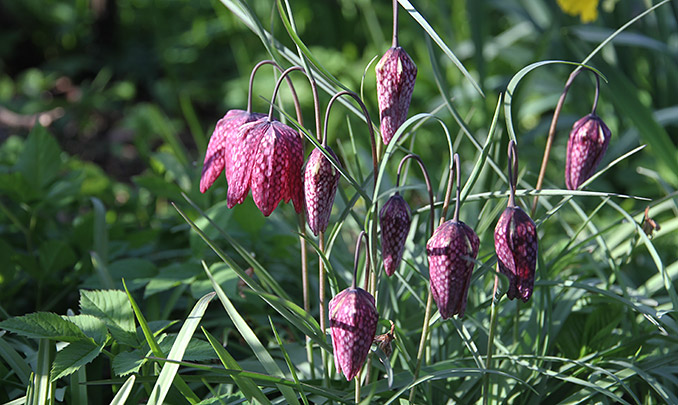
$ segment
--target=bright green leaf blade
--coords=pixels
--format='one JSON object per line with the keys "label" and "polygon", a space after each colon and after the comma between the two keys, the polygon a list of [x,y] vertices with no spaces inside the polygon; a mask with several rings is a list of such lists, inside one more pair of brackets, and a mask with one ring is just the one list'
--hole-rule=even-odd
{"label": "bright green leaf blade", "polygon": [[93,339],[96,344],[100,345],[106,342],[108,335],[108,331],[105,324],[99,319],[90,315],[75,315],[71,316],[64,316],[63,318],[73,323],[87,336]]}
{"label": "bright green leaf blade", "polygon": [[[251,401],[255,400],[262,404],[270,404],[270,402],[261,390],[251,379],[233,374],[233,379],[248,400]],[[203,332],[219,358],[226,369],[237,370],[242,370],[242,368],[224,347],[208,332],[202,327]]]}
{"label": "bright green leaf blade", "polygon": [[103,344],[97,345],[90,341],[78,341],[70,344],[59,351],[55,357],[52,368],[52,380],[55,381],[60,378],[72,374],[81,367],[89,363],[99,355],[104,346]]}
{"label": "bright green leaf blade", "polygon": [[[212,282],[217,295],[227,313],[243,338],[250,347],[267,372],[274,376],[283,377],[284,375],[274,359],[266,349],[257,336],[237,310],[218,284],[214,280],[206,264],[203,262],[204,269],[208,277]],[[293,390],[288,387],[282,386],[277,386],[289,403],[299,404],[297,397]]]}
{"label": "bright green leaf blade", "polygon": [[[168,359],[180,361],[182,359],[190,340],[215,293],[210,293],[201,298],[192,310],[181,329],[173,346],[168,356]],[[148,405],[163,404],[164,400],[172,385],[174,378],[178,371],[179,365],[171,363],[166,363],[163,367],[149,398]]]}
{"label": "bright green leaf blade", "polygon": [[26,337],[41,339],[50,339],[59,341],[72,342],[90,340],[74,323],[56,314],[47,312],[37,312],[18,317],[11,318],[4,321],[0,322],[0,328],[13,332]]}
{"label": "bright green leaf blade", "polygon": [[131,375],[124,383],[110,403],[110,405],[124,405],[132,390],[136,377],[135,375]]}
{"label": "bright green leaf blade", "polygon": [[120,343],[132,346],[138,345],[134,321],[134,315],[131,307],[124,292],[117,290],[103,290],[93,291],[81,290],[80,295],[80,305],[81,313],[87,315],[91,315],[98,318],[106,324],[114,338]]}

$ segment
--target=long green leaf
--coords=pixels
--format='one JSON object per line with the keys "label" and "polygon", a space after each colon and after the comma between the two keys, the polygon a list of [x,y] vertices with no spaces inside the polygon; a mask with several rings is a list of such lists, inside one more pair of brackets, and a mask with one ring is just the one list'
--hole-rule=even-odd
{"label": "long green leaf", "polygon": [[120,388],[110,403],[110,405],[124,405],[132,390],[136,377],[135,375],[131,375]]}
{"label": "long green leaf", "polygon": [[[266,349],[257,336],[237,310],[219,285],[214,279],[206,264],[203,261],[203,266],[206,273],[212,284],[215,291],[228,315],[242,336],[253,351],[255,355],[269,374],[280,377],[284,376],[281,370],[270,354]],[[291,388],[281,385],[277,387],[281,391],[288,403],[293,404],[299,404],[297,396]]]}
{"label": "long green leaf", "polygon": [[[175,360],[181,360],[192,337],[209,303],[215,295],[215,293],[209,293],[201,298],[192,310],[181,329],[169,354],[168,359]],[[179,364],[167,363],[163,366],[155,385],[150,395],[148,403],[150,405],[163,404],[164,400],[172,385],[174,378],[178,371]]]}
{"label": "long green leaf", "polygon": [[[258,386],[249,378],[235,374],[233,374],[233,380],[250,402],[265,404],[270,404],[270,402]],[[201,328],[208,341],[215,351],[217,355],[226,369],[237,370],[242,370],[242,368],[224,347],[208,332],[203,328]]]}

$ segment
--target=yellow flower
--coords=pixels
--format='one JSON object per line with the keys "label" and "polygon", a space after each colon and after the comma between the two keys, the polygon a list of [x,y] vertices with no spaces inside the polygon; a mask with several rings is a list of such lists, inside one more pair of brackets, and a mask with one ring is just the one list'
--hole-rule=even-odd
{"label": "yellow flower", "polygon": [[559,7],[566,13],[573,16],[579,15],[582,22],[585,23],[595,21],[598,15],[597,7],[600,0],[557,0]]}

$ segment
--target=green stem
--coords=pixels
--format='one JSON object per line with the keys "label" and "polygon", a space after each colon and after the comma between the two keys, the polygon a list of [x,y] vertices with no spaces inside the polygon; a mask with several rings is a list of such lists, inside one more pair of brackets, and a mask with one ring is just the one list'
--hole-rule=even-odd
{"label": "green stem", "polygon": [[[432,306],[433,301],[431,292],[429,287],[429,291],[427,300],[424,320],[420,342],[417,355],[417,361],[414,372],[414,376],[413,381],[416,381],[419,375],[420,370],[426,344],[429,330],[429,325],[431,316]],[[409,401],[411,403],[413,403],[415,393],[415,389],[413,387],[410,392]]]}
{"label": "green stem", "polygon": [[[487,371],[491,369],[492,362],[493,346],[494,337],[496,326],[496,316],[498,300],[496,298],[496,293],[498,288],[499,278],[498,279],[498,272],[495,276],[494,286],[492,295],[491,310],[490,327],[488,339],[488,343],[485,368],[486,368],[486,372],[484,378],[483,401],[483,405],[488,405],[490,398],[490,375]],[[498,264],[497,266],[497,273],[498,271]]]}

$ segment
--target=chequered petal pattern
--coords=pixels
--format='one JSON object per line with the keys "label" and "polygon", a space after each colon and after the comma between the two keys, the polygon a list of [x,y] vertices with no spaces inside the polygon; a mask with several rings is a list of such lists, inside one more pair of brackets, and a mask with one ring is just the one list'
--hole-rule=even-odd
{"label": "chequered petal pattern", "polygon": [[371,346],[375,337],[378,317],[373,296],[360,288],[348,288],[336,295],[329,303],[329,314],[330,330],[334,351],[334,356],[337,372],[343,372],[347,380],[351,380],[361,369],[368,355]]}
{"label": "chequered petal pattern", "polygon": [[[320,150],[316,148],[311,153],[305,165],[304,170],[303,185],[306,217],[310,228],[315,235],[325,231],[328,225],[333,204],[335,197],[340,175],[338,171],[325,156]],[[338,162],[338,158],[331,148],[326,147],[327,152]]]}
{"label": "chequered petal pattern", "polygon": [[225,171],[227,180],[230,184],[230,174],[232,166],[231,161],[231,152],[234,140],[238,133],[239,128],[244,124],[249,122],[256,121],[266,115],[259,113],[249,113],[243,110],[229,110],[223,118],[219,120],[209,141],[204,161],[200,184],[200,189],[202,193],[209,189],[223,171]]}
{"label": "chequered petal pattern", "polygon": [[398,129],[406,119],[415,83],[417,72],[416,66],[405,50],[400,47],[391,47],[383,56],[376,66],[376,76],[377,92],[380,115],[380,130],[384,144],[388,144]]}
{"label": "chequered petal pattern", "polygon": [[432,295],[437,305],[442,318],[447,319],[455,315],[462,317],[465,311],[468,291],[474,266],[474,261],[477,257],[480,241],[475,232],[466,223],[449,220],[438,227],[427,243],[426,248],[428,257],[431,288]]}
{"label": "chequered petal pattern", "polygon": [[611,137],[611,133],[609,129],[602,120],[594,114],[589,114],[576,122],[571,131],[567,146],[565,177],[566,187],[571,190],[575,190],[584,182],[594,174],[609,144]]}
{"label": "chequered petal pattern", "polygon": [[535,273],[538,251],[538,239],[535,225],[531,218],[519,207],[508,207],[501,216],[496,226],[494,235],[496,251],[500,272],[509,278],[509,287],[507,294],[509,299],[519,298],[524,302],[528,301],[533,291]]}
{"label": "chequered petal pattern", "polygon": [[383,261],[386,274],[390,277],[398,269],[402,260],[403,252],[411,221],[410,207],[399,193],[395,193],[384,205],[380,212],[380,219]]}
{"label": "chequered petal pattern", "polygon": [[303,146],[301,138],[295,130],[275,120],[269,121],[266,116],[256,121],[245,124],[241,127],[234,139],[232,147],[232,165],[227,196],[227,204],[229,208],[242,203],[251,187],[254,202],[265,216],[269,216],[281,200],[287,201],[294,199],[296,212],[300,212],[302,207],[301,186],[301,168],[303,164]]}

